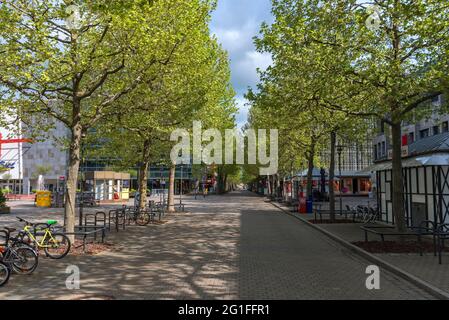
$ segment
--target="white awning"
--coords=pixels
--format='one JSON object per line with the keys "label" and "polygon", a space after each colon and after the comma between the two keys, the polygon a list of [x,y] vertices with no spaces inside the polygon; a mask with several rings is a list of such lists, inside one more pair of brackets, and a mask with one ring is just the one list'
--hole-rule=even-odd
{"label": "white awning", "polygon": [[[440,153],[442,154],[437,154],[423,155],[405,159],[402,160],[402,164],[404,168],[416,167],[429,166],[449,166],[449,153]],[[389,162],[384,162],[373,165],[362,171],[364,172],[370,172],[390,170],[392,169],[392,161],[387,161]]]}

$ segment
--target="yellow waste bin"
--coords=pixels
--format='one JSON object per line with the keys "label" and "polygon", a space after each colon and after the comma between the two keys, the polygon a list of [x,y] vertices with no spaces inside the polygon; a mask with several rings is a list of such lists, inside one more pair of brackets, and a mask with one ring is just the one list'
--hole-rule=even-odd
{"label": "yellow waste bin", "polygon": [[51,207],[51,192],[47,191],[38,191],[36,194],[36,205],[37,207],[46,208]]}

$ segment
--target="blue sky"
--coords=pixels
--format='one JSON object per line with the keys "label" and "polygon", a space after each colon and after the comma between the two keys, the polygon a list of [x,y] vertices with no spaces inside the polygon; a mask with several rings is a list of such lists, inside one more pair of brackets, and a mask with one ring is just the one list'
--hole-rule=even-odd
{"label": "blue sky", "polygon": [[218,0],[218,8],[212,15],[211,31],[216,35],[223,46],[228,52],[231,60],[232,80],[237,96],[237,100],[240,110],[237,121],[240,128],[246,122],[247,118],[247,107],[244,106],[245,102],[243,96],[249,87],[254,87],[258,81],[257,68],[266,69],[271,63],[271,59],[269,55],[257,53],[253,43],[253,37],[258,35],[260,27],[263,21],[271,23],[273,19],[271,13],[271,0]]}

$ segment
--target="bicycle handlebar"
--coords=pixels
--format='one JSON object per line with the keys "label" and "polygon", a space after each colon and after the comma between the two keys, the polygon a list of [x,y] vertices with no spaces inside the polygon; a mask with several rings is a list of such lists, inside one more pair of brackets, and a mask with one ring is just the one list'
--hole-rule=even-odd
{"label": "bicycle handlebar", "polygon": [[16,217],[19,221],[25,223],[26,225],[33,226],[34,224],[19,217]]}

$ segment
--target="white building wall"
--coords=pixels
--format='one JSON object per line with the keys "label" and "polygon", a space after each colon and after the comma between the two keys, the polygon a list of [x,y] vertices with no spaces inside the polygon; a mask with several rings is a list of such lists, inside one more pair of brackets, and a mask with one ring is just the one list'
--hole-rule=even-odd
{"label": "white building wall", "polygon": [[36,177],[38,168],[44,166],[50,169],[48,173],[44,177],[46,183],[49,184],[57,185],[60,177],[66,176],[66,171],[68,160],[68,154],[61,143],[60,144],[61,139],[69,137],[69,131],[65,125],[59,122],[55,124],[55,128],[48,133],[48,138],[44,141],[40,141],[30,145],[30,149],[23,155],[23,168],[24,190],[26,194],[36,187]]}
{"label": "white building wall", "polygon": [[[12,180],[18,180],[22,179],[23,175],[22,147],[22,143],[16,143],[12,144],[3,144],[0,159],[4,161],[14,163],[14,169],[7,171],[0,175],[1,180],[5,174],[10,174]],[[18,139],[23,137],[9,129],[0,127],[0,132],[2,136],[2,139]]]}

